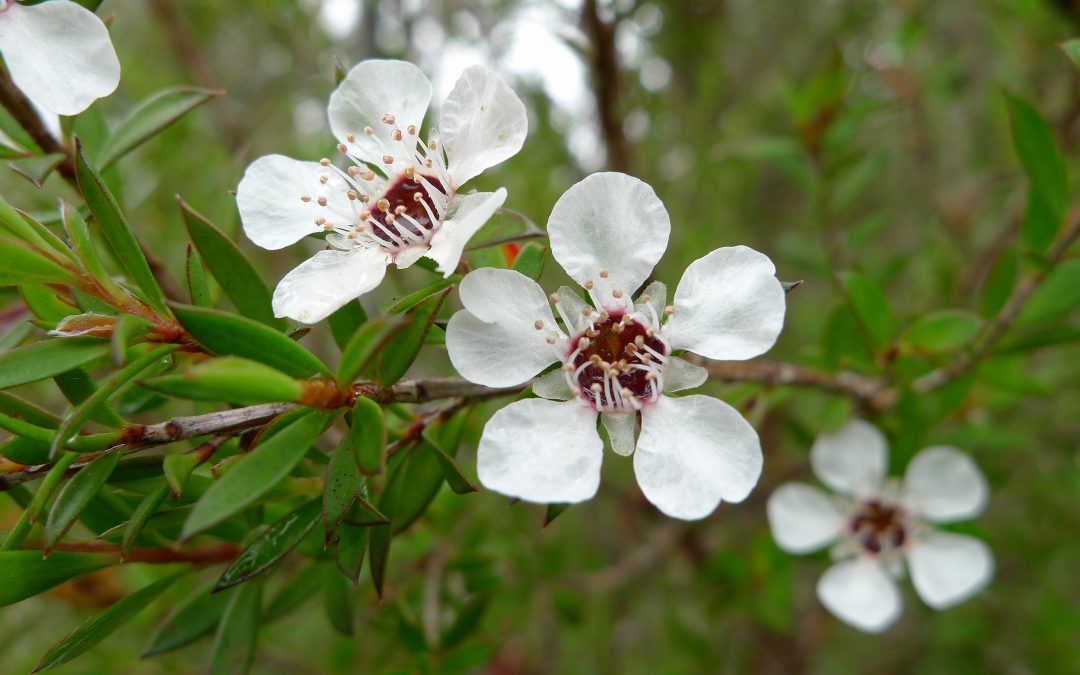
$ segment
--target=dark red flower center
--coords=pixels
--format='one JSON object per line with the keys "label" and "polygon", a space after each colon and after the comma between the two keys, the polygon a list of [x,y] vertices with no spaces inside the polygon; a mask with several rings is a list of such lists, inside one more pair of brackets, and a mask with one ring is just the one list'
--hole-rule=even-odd
{"label": "dark red flower center", "polygon": [[626,408],[630,406],[629,397],[641,401],[650,400],[657,391],[657,375],[662,372],[662,358],[668,356],[669,351],[665,342],[657,337],[646,325],[621,313],[600,316],[602,321],[594,322],[593,327],[573,340],[571,354],[578,352],[569,363],[573,367],[574,379],[582,397],[595,403],[597,409]]}
{"label": "dark red flower center", "polygon": [[[400,174],[382,196],[376,201],[367,205],[370,212],[368,223],[374,236],[391,248],[400,247],[402,240],[406,245],[418,238],[426,238],[438,223],[432,221],[432,214],[439,213],[433,200],[418,178]],[[424,178],[445,195],[445,188],[438,179],[428,176]]]}
{"label": "dark red flower center", "polygon": [[903,546],[907,538],[904,521],[904,513],[899,507],[886,504],[878,500],[870,500],[862,504],[850,522],[852,535],[863,550],[874,555],[899,549]]}

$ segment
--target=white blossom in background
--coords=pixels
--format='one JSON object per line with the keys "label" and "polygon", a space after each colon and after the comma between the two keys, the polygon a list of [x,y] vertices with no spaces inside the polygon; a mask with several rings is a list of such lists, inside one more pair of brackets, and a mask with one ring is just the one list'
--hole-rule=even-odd
{"label": "white blossom in background", "polygon": [[773,536],[782,550],[797,554],[813,552],[835,543],[831,552],[837,561],[820,579],[816,591],[822,604],[839,619],[866,632],[881,632],[898,620],[903,608],[896,580],[904,575],[905,566],[919,597],[933,609],[944,609],[965,600],[985,587],[993,576],[992,552],[977,538],[936,530],[929,523],[951,523],[973,518],[983,512],[989,495],[986,480],[970,457],[953,447],[938,446],[922,449],[911,461],[902,482],[886,480],[888,448],[886,439],[877,428],[862,420],[853,420],[839,431],[818,436],[811,450],[811,465],[818,478],[840,496],[832,496],[817,488],[800,482],[781,485],[770,497],[766,508]]}
{"label": "white blossom in background", "polygon": [[666,286],[653,281],[634,302],[630,295],[647,280],[666,248],[671,225],[666,209],[648,184],[620,173],[598,173],[571,187],[556,203],[547,227],[553,256],[588,293],[592,306],[566,286],[550,297],[562,322],[557,321],[541,286],[514,270],[480,268],[465,277],[458,288],[464,307],[448,323],[446,341],[451,362],[467,380],[494,387],[524,384],[555,363],[559,366],[532,383],[537,398],[515,402],[498,411],[486,424],[478,449],[478,476],[488,489],[535,503],[577,503],[591,498],[598,490],[603,443],[597,429],[598,412],[616,454],[633,456],[635,475],[644,495],[666,515],[689,520],[707,517],[722,501],[739,502],[749,494],[760,476],[763,458],[757,433],[736,409],[715,398],[698,395],[671,397],[666,394],[699,386],[706,380],[706,371],[674,355],[675,350],[687,350],[712,359],[748,359],[772,347],[782,327],[786,300],[770,259],[746,247],[720,248],[690,264],[668,306]]}
{"label": "white blossom in background", "polygon": [[[50,0],[34,5],[23,5],[13,0],[0,0],[0,53],[14,83],[39,109],[55,115],[75,115],[85,110],[97,99],[111,94],[119,84],[120,65],[105,24],[92,12],[71,0]],[[47,125],[54,126],[55,120],[47,120]]]}
{"label": "white blossom in background", "polygon": [[355,65],[331,96],[328,109],[329,121],[347,168],[340,168],[327,158],[311,163],[277,155],[262,156],[249,166],[237,189],[238,206],[246,234],[256,245],[276,251],[309,235],[326,232],[327,247],[282,278],[273,295],[274,315],[312,324],[324,318],[349,301],[377,287],[391,262],[404,269],[423,257],[431,258],[446,277],[455,271],[467,241],[502,206],[507,194],[503,188],[491,193],[460,193],[465,182],[519,152],[528,130],[524,105],[509,86],[482,65],[466,68],[442,106],[438,130],[431,130],[426,142],[419,137],[433,87],[418,67],[403,61],[371,60]]}

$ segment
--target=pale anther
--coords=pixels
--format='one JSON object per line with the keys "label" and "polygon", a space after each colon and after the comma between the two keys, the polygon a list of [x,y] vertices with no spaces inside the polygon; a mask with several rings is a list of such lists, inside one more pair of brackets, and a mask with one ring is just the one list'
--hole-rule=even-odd
{"label": "pale anther", "polygon": [[374,179],[376,177],[375,176],[374,172],[369,170],[369,171],[365,172],[361,177],[366,181],[370,181]]}
{"label": "pale anther", "polygon": [[537,319],[534,323],[534,328],[537,330],[542,330],[544,326],[543,321]]}
{"label": "pale anther", "polygon": [[623,297],[623,291],[619,289],[614,289],[612,292],[612,296],[617,299]]}
{"label": "pale anther", "polygon": [[429,149],[433,151],[437,149],[437,144],[436,140],[432,139],[427,144]]}
{"label": "pale anther", "polygon": [[395,208],[395,214],[400,215],[405,213],[407,209],[404,205],[400,205]]}
{"label": "pale anther", "polygon": [[348,149],[346,145],[344,144],[338,144],[337,149],[338,149],[340,153],[345,154],[347,153]]}
{"label": "pale anther", "polygon": [[373,135],[374,131],[373,130],[370,126],[364,128],[364,133],[369,136]]}
{"label": "pale anther", "polygon": [[317,203],[321,206],[325,206],[324,207],[328,204],[326,197],[321,196],[317,199]]}
{"label": "pale anther", "polygon": [[389,211],[390,204],[388,200],[384,198],[379,200],[376,205],[379,209],[385,212]]}
{"label": "pale anther", "polygon": [[358,166],[353,166],[348,168],[348,174],[353,177],[354,177],[359,174],[361,170]]}
{"label": "pale anther", "polygon": [[389,125],[393,125],[396,120],[395,116],[389,113],[385,113],[382,117],[383,122]]}
{"label": "pale anther", "polygon": [[553,293],[549,296],[550,300],[553,304],[558,302],[559,300],[559,296],[557,292]]}
{"label": "pale anther", "polygon": [[312,198],[310,195],[303,195],[299,198],[304,202],[310,202]]}
{"label": "pale anther", "polygon": [[667,305],[664,309],[664,314],[668,316],[672,315],[674,311],[674,307],[671,305]]}
{"label": "pale anther", "polygon": [[392,136],[393,140],[397,141],[401,141],[403,137],[403,135],[400,129],[396,129],[392,132]]}
{"label": "pale anther", "polygon": [[599,276],[602,278],[608,278],[609,274],[609,270],[605,268],[601,268],[599,271]]}
{"label": "pale anther", "polygon": [[407,130],[408,134],[413,135],[417,134],[416,133],[416,126],[414,125],[408,125]]}
{"label": "pale anther", "polygon": [[348,190],[346,194],[347,194],[347,198],[351,201],[355,201],[356,200],[358,196],[356,192],[352,190]]}
{"label": "pale anther", "polygon": [[388,164],[388,165],[393,163],[394,162],[394,158],[390,155],[383,155],[382,159],[383,163]]}
{"label": "pale anther", "polygon": [[593,288],[594,284],[592,280],[591,279],[587,279],[584,283],[583,285],[585,289],[590,290]]}
{"label": "pale anther", "polygon": [[319,177],[320,183],[326,184],[329,180],[329,176],[327,175],[322,175]]}
{"label": "pale anther", "polygon": [[346,135],[346,140],[350,143],[354,143],[355,141],[355,135],[351,133]]}
{"label": "pale anther", "polygon": [[323,166],[328,166],[332,163],[331,162],[328,158],[323,158],[318,162]]}

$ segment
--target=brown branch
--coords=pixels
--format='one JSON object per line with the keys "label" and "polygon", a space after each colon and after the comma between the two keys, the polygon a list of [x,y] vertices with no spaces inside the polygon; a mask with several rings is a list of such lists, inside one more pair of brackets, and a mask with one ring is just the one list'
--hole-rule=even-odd
{"label": "brown branch", "polygon": [[[210,565],[229,562],[236,558],[242,550],[240,546],[232,544],[221,544],[197,548],[131,548],[123,558],[123,562],[130,563],[168,564],[177,563],[191,563],[197,565]],[[121,554],[121,547],[104,543],[60,543],[51,547],[50,552],[61,551],[66,552],[100,554],[115,554],[119,558]],[[43,542],[28,542],[23,548],[29,550],[44,550]]]}
{"label": "brown branch", "polygon": [[622,131],[622,124],[617,108],[620,102],[622,81],[617,59],[615,40],[617,21],[605,21],[601,16],[597,0],[585,0],[582,7],[582,22],[584,31],[589,37],[592,46],[590,67],[592,71],[594,96],[602,135],[607,151],[607,164],[610,169],[633,174],[631,149]]}
{"label": "brown branch", "polygon": [[1008,330],[1032,295],[1040,286],[1048,274],[1064,257],[1070,247],[1080,236],[1080,215],[1075,208],[1069,217],[1068,224],[1045,257],[1046,264],[1018,283],[1003,307],[990,323],[988,323],[969,349],[958,354],[952,362],[917,379],[912,384],[912,389],[917,393],[927,393],[943,386],[968,372],[989,355],[997,342]]}

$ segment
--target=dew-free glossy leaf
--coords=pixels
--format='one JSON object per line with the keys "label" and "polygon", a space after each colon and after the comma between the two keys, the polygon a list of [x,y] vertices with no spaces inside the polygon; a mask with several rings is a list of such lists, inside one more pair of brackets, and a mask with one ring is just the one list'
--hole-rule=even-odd
{"label": "dew-free glossy leaf", "polygon": [[386,443],[386,427],[382,407],[370,399],[359,397],[355,403],[352,412],[350,427],[347,439],[356,464],[363,473],[370,475],[381,473],[384,467]]}
{"label": "dew-free glossy leaf", "polygon": [[250,670],[254,657],[261,615],[262,584],[257,581],[242,585],[230,594],[230,600],[219,623],[212,654],[211,673],[215,675],[244,675]]}
{"label": "dew-free glossy leaf", "polygon": [[349,587],[346,577],[333,564],[323,563],[320,566],[322,582],[325,612],[330,623],[336,631],[345,636],[351,636],[353,632],[353,589]]}
{"label": "dew-free glossy leaf", "polygon": [[223,400],[239,404],[248,405],[267,402],[298,401],[304,391],[301,383],[289,376],[264,364],[244,358],[228,356],[205,361],[179,374],[169,374],[143,381],[142,385],[150,389],[176,397],[200,400],[218,401]]}
{"label": "dew-free glossy leaf", "polygon": [[0,606],[6,606],[39,594],[71,579],[85,575],[116,563],[117,559],[111,555],[54,552],[45,559],[40,551],[22,550],[13,551],[0,551]]}
{"label": "dew-free glossy leaf", "polygon": [[188,87],[175,87],[162,90],[142,100],[116,128],[109,137],[98,157],[99,170],[104,171],[119,159],[175,122],[187,113],[210,100],[225,93],[218,90]]}
{"label": "dew-free glossy leaf", "polygon": [[894,320],[885,297],[878,286],[869,277],[857,272],[849,272],[842,277],[845,290],[850,300],[853,311],[873,340],[877,348],[882,348],[890,342],[894,331]]}
{"label": "dew-free glossy leaf", "polygon": [[11,286],[27,283],[42,283],[75,284],[77,279],[71,272],[24,243],[10,239],[0,238],[0,286]]}
{"label": "dew-free glossy leaf", "polygon": [[341,387],[348,386],[364,371],[370,367],[373,361],[395,336],[403,331],[410,323],[412,319],[405,317],[380,317],[368,321],[353,333],[343,348],[341,359],[337,371],[336,380]]}
{"label": "dew-free glossy leaf", "polygon": [[960,348],[972,340],[983,326],[983,320],[973,313],[961,310],[943,310],[920,316],[903,332],[902,341],[908,347],[933,353],[946,352]]}
{"label": "dew-free glossy leaf", "polygon": [[213,301],[205,268],[199,255],[190,243],[187,247],[185,262],[185,276],[190,300],[193,306],[209,308],[213,306]]}
{"label": "dew-free glossy leaf", "polygon": [[75,521],[83,510],[97,494],[105,484],[121,458],[120,452],[109,452],[95,459],[80,470],[70,479],[57,496],[50,510],[45,526],[45,540],[47,549],[54,547]]}
{"label": "dew-free glossy leaf", "polygon": [[530,242],[520,249],[513,262],[512,269],[534,280],[538,280],[542,273],[546,258],[547,247],[541,245],[534,242]]}
{"label": "dew-free glossy leaf", "polygon": [[86,337],[88,338],[75,338],[53,339],[34,343],[12,350],[0,355],[0,390],[52,377],[87,364],[106,355],[109,349],[108,340]]}
{"label": "dew-free glossy leaf", "polygon": [[446,289],[434,295],[413,307],[406,315],[411,318],[410,324],[394,337],[393,349],[383,349],[375,356],[373,366],[369,366],[366,370],[374,381],[385,387],[389,387],[398,381],[413,363],[441,306],[451,289]]}
{"label": "dew-free glossy leaf", "polygon": [[213,584],[209,584],[190,594],[156,629],[142,655],[146,657],[167,652],[187,645],[212,632],[219,622],[231,598],[231,592],[212,594]]}
{"label": "dew-free glossy leaf", "polygon": [[169,485],[163,481],[159,487],[146,495],[135,509],[125,528],[121,544],[121,556],[125,558],[130,548],[145,529],[149,520],[154,514],[169,494]]}
{"label": "dew-free glossy leaf", "polygon": [[1035,251],[1042,252],[1050,245],[1064,216],[1069,200],[1068,176],[1066,166],[1049,125],[1038,111],[1027,103],[1013,96],[1008,96],[1013,142],[1030,182],[1029,201],[1022,228],[1025,242]]}
{"label": "dew-free glossy leaf", "polygon": [[214,588],[216,592],[244,582],[269,569],[297,546],[318,521],[322,508],[321,499],[312,499],[289,513],[272,524],[246,547],[241,553],[226,569]]}
{"label": "dew-free glossy leaf", "polygon": [[358,300],[354,299],[344,305],[329,316],[327,322],[330,328],[333,338],[339,349],[344,349],[353,335],[368,319],[366,312]]}
{"label": "dew-free glossy leaf", "polygon": [[363,484],[363,480],[347,439],[343,439],[331,455],[327,468],[324,483],[323,508],[323,518],[326,541],[330,541],[342,520],[354,505]]}

